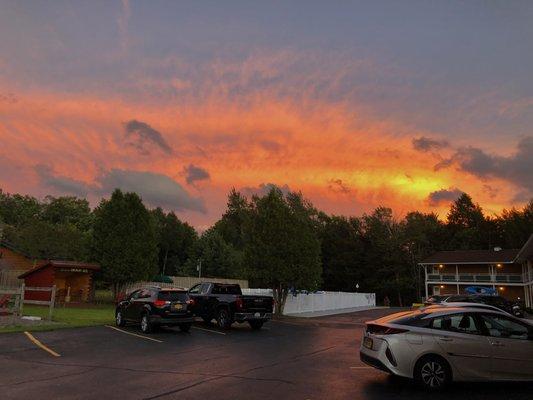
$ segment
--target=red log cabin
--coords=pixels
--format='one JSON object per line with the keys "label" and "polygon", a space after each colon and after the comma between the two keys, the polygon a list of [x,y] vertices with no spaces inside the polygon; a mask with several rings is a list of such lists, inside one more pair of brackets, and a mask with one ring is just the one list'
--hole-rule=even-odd
{"label": "red log cabin", "polygon": [[[25,286],[30,287],[49,287],[56,286],[56,300],[59,302],[85,302],[92,299],[94,293],[93,278],[93,273],[101,268],[96,264],[69,261],[49,260],[26,272],[19,276],[19,279],[24,279]],[[49,292],[27,291],[24,297],[29,300],[41,300],[46,301],[50,299]]]}

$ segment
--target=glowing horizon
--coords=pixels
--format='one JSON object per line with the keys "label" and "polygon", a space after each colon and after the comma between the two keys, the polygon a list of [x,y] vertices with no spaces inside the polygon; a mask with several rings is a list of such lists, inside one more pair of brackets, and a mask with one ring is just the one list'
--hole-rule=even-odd
{"label": "glowing horizon", "polygon": [[[375,39],[349,41],[341,30],[352,29],[365,36],[371,26],[334,26],[330,15],[318,17],[323,6],[314,4],[307,11],[328,24],[327,35],[339,35],[337,46],[329,49],[327,37],[321,42],[304,22],[283,25],[295,36],[284,45],[273,27],[259,25],[263,37],[249,36],[251,23],[263,15],[280,17],[274,5],[243,17],[237,33],[226,27],[213,10],[206,11],[201,5],[167,5],[148,10],[142,3],[123,2],[112,9],[112,16],[101,21],[100,6],[89,7],[87,25],[81,19],[83,5],[76,3],[57,13],[68,19],[53,19],[45,28],[36,27],[28,16],[37,17],[38,7],[10,4],[0,18],[0,42],[15,55],[0,60],[0,189],[35,195],[87,195],[93,205],[115,187],[138,191],[149,206],[161,206],[200,228],[216,221],[225,208],[227,194],[232,187],[249,194],[270,183],[300,191],[318,207],[333,214],[360,215],[380,205],[389,206],[400,216],[413,209],[445,216],[451,202],[464,190],[490,214],[525,203],[533,196],[533,166],[530,155],[533,150],[533,90],[528,74],[498,60],[491,71],[478,71],[479,60],[499,57],[483,46],[496,36],[487,25],[477,26],[487,35],[477,42],[478,56],[473,59],[460,44],[447,48],[456,39],[447,29],[437,30],[443,52],[453,56],[448,65],[433,64],[430,60],[430,39],[412,37],[397,60],[392,59],[395,29],[383,28],[382,35],[391,41],[391,49]],[[165,19],[164,12],[179,12],[190,19],[212,21],[203,31],[193,25],[177,25]],[[506,50],[531,67],[533,58],[517,44]],[[517,39],[533,32],[516,13]],[[145,18],[159,21],[170,32],[147,30]],[[472,35],[469,15],[454,23],[464,33]],[[198,49],[176,39],[187,33]],[[438,19],[441,10],[426,10],[428,20]],[[493,19],[499,21],[498,11],[479,6]],[[216,34],[232,36],[231,45],[223,44]],[[465,11],[454,2],[448,12]],[[409,28],[391,15],[395,27]],[[415,63],[408,59],[416,51],[422,51]],[[230,6],[236,14],[245,13],[242,8]],[[93,37],[86,34],[100,25]],[[462,63],[464,71],[457,70],[456,63]],[[368,12],[379,12],[367,4]],[[312,37],[318,44],[305,43]],[[514,81],[506,84],[511,73]]]}

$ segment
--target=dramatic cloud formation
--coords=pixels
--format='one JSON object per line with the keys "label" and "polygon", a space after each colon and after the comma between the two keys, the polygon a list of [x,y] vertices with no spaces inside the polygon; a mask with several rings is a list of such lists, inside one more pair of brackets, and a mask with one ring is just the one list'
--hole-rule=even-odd
{"label": "dramatic cloud formation", "polygon": [[91,191],[91,187],[85,183],[81,181],[67,177],[54,174],[53,169],[47,165],[41,164],[37,164],[34,169],[43,185],[57,191],[62,194],[67,194],[85,197]]}
{"label": "dramatic cloud formation", "polygon": [[501,156],[489,153],[477,147],[468,147],[458,149],[451,158],[443,161],[436,165],[436,169],[441,169],[456,163],[461,170],[483,179],[494,178],[498,178],[508,181],[529,192],[529,196],[533,195],[533,137],[526,137],[519,141],[515,153],[509,156]]}
{"label": "dramatic cloud formation", "polygon": [[146,145],[154,145],[163,151],[168,154],[172,154],[172,149],[163,137],[161,133],[142,121],[130,120],[124,124],[124,126],[126,137],[133,139],[130,143],[140,151],[143,155],[149,153]]}
{"label": "dramatic cloud formation", "polygon": [[351,192],[351,189],[340,179],[330,179],[328,183],[328,188],[332,191],[338,193],[342,193],[347,194]]}
{"label": "dramatic cloud formation", "polygon": [[208,171],[200,167],[190,164],[184,168],[184,173],[186,178],[186,182],[190,185],[192,185],[196,182],[210,179],[210,175]]}
{"label": "dramatic cloud formation", "polygon": [[127,191],[138,193],[148,204],[178,211],[188,210],[205,213],[206,209],[202,200],[191,196],[181,185],[167,176],[151,172],[141,171],[133,171],[113,169],[98,178],[102,193],[108,194],[117,188]]}
{"label": "dramatic cloud formation", "polygon": [[448,147],[449,143],[445,140],[440,140],[422,136],[418,138],[414,138],[412,142],[414,149],[419,151],[426,152],[434,150],[439,150]]}
{"label": "dramatic cloud formation", "polygon": [[454,188],[448,189],[443,189],[430,193],[427,199],[429,204],[432,206],[438,206],[444,204],[448,204],[454,201],[464,193],[460,189]]}
{"label": "dramatic cloud formation", "polygon": [[89,184],[70,178],[58,175],[48,166],[39,163],[34,168],[42,184],[62,194],[69,194],[84,197],[90,194],[101,196],[108,196],[114,189],[118,188],[125,191],[138,193],[149,205],[177,211],[193,211],[205,213],[206,209],[203,200],[192,196],[178,183],[167,176],[151,172],[114,169],[105,172],[96,177],[94,184]]}
{"label": "dramatic cloud formation", "polygon": [[267,194],[274,188],[278,188],[283,194],[287,195],[291,190],[288,185],[284,184],[282,186],[271,183],[262,183],[256,187],[244,187],[238,190],[247,197],[251,197],[255,195],[258,196],[263,196]]}

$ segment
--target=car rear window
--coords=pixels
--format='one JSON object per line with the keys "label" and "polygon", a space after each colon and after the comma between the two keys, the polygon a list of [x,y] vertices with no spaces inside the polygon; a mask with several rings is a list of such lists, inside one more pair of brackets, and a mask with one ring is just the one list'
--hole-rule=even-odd
{"label": "car rear window", "polygon": [[160,291],[158,295],[158,299],[160,300],[169,301],[186,301],[187,299],[187,292],[185,291],[178,291],[174,290],[172,291]]}
{"label": "car rear window", "polygon": [[430,328],[430,318],[424,318],[429,316],[428,314],[420,312],[421,313],[417,313],[401,317],[388,321],[390,323],[410,326],[424,328]]}

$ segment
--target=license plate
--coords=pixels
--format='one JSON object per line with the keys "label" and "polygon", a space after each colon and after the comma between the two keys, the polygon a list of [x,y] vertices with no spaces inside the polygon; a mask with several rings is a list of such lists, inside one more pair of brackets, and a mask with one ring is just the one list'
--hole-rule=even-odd
{"label": "license plate", "polygon": [[368,337],[364,337],[363,344],[364,347],[370,349],[372,349],[373,345],[373,341],[372,338]]}
{"label": "license plate", "polygon": [[258,312],[257,311],[254,315],[254,317],[259,318],[260,317],[260,313]]}
{"label": "license plate", "polygon": [[181,310],[183,306],[180,304],[175,304],[174,307],[175,310]]}

